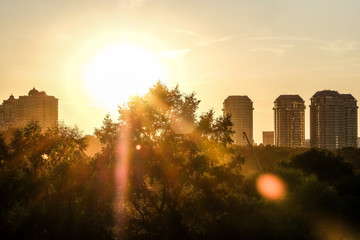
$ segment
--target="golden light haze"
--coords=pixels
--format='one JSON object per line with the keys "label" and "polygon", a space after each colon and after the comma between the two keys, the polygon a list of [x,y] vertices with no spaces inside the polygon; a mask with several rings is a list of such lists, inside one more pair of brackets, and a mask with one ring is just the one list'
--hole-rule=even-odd
{"label": "golden light haze", "polygon": [[[156,58],[155,54],[151,53],[145,49],[129,44],[122,44],[109,46],[101,50],[96,54],[92,58],[87,64],[83,66],[83,71],[82,80],[83,88],[88,90],[91,97],[103,107],[110,111],[117,108],[117,104],[128,101],[129,96],[138,94],[140,95],[145,94],[150,87],[155,83],[157,79],[165,79],[165,69]],[[126,82],[121,80],[126,78]]]}
{"label": "golden light haze", "polygon": [[337,1],[333,0],[298,1],[273,0],[224,1],[212,0],[207,1],[139,0],[116,1],[44,0],[29,1],[21,0],[1,0],[0,5],[0,63],[1,99],[7,99],[12,92],[16,96],[25,95],[33,86],[59,98],[59,119],[70,125],[76,124],[87,133],[92,133],[94,127],[99,127],[106,112],[116,113],[116,105],[124,102],[129,94],[144,92],[145,87],[159,79],[170,86],[179,85],[181,90],[188,92],[195,91],[201,101],[200,112],[213,108],[220,116],[223,100],[229,95],[247,95],[254,101],[254,142],[261,143],[261,131],[273,130],[273,101],[281,94],[299,94],[306,102],[306,138],[309,138],[309,99],[317,90],[330,89],[352,94],[356,99],[360,99],[360,14],[360,1],[354,0]]}

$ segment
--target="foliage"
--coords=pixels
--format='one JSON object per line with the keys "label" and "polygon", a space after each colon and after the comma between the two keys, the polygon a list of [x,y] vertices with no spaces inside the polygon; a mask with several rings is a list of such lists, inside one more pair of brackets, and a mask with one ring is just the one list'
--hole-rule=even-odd
{"label": "foliage", "polygon": [[[272,168],[280,162],[289,162],[292,157],[298,154],[304,153],[308,150],[304,148],[292,148],[272,146],[268,145],[264,146],[260,145],[258,146],[253,146],[254,151],[259,162],[264,170],[268,170]],[[242,156],[246,159],[245,163],[243,167],[243,173],[246,175],[250,175],[258,171],[259,167],[251,152],[250,148],[247,146],[236,146],[236,150],[241,153]]]}
{"label": "foliage", "polygon": [[332,152],[327,150],[321,149],[311,149],[311,150],[302,154],[295,156],[291,161],[291,166],[302,169],[305,173],[314,174],[318,176],[320,180],[328,181],[332,182],[353,174],[353,169],[351,165],[343,160],[341,157],[336,155]]}
{"label": "foliage", "polygon": [[8,148],[8,147],[1,133],[0,134],[0,163],[3,164],[5,160],[7,160],[9,155]]}
{"label": "foliage", "polygon": [[[224,199],[236,193],[242,179],[241,170],[242,159],[230,148],[232,129],[232,125],[228,117],[214,118],[213,110],[199,116],[199,120],[196,119],[196,112],[199,102],[193,93],[188,95],[180,93],[179,88],[169,89],[158,82],[144,97],[134,97],[124,106],[119,109],[120,117],[118,125],[120,130],[117,141],[109,135],[105,138],[106,129],[115,124],[105,119],[103,127],[95,131],[99,138],[106,139],[103,146],[114,146],[110,148],[104,148],[97,161],[101,161],[102,156],[109,156],[108,150],[116,149],[116,157],[112,159],[111,170],[120,176],[116,179],[112,179],[112,188],[117,190],[115,199],[121,203],[113,210],[119,216],[117,228],[119,236],[125,234],[129,238],[151,238],[170,239],[187,238],[191,236],[201,236],[206,228],[205,224],[214,224],[214,219],[221,218],[226,212],[222,211]],[[206,218],[199,214],[193,215],[194,211],[202,211]],[[205,207],[207,203],[214,203],[215,205]],[[135,149],[138,145],[142,149]]]}
{"label": "foliage", "polygon": [[158,82],[142,97],[134,97],[118,109],[120,114],[118,121],[112,120],[109,115],[105,116],[102,126],[94,131],[101,144],[101,151],[90,158],[85,154],[86,140],[79,130],[61,124],[43,131],[36,123],[29,123],[26,127],[14,131],[9,145],[0,135],[0,239],[250,239],[358,239],[360,235],[356,228],[360,223],[360,178],[357,166],[357,149],[344,149],[333,152],[317,149],[297,149],[257,146],[254,150],[266,172],[278,177],[286,185],[286,194],[284,199],[277,201],[269,201],[257,192],[257,178],[262,174],[252,164],[252,158],[249,148],[232,145],[232,124],[228,116],[215,118],[213,110],[197,115],[199,102],[194,93],[184,94],[176,87],[171,89]]}
{"label": "foliage", "polygon": [[348,148],[345,148],[337,150],[336,154],[342,157],[345,161],[353,165],[355,171],[360,172],[360,148],[346,147]]}
{"label": "foliage", "polygon": [[62,125],[56,126],[44,132],[35,122],[15,131],[11,142],[8,147],[9,157],[1,166],[0,190],[1,221],[0,230],[2,239],[10,237],[21,238],[56,238],[75,237],[78,232],[78,227],[85,227],[87,224],[78,221],[88,210],[84,204],[84,183],[87,179],[89,173],[86,167],[87,159],[83,152],[86,146],[83,138],[78,129],[72,129]]}

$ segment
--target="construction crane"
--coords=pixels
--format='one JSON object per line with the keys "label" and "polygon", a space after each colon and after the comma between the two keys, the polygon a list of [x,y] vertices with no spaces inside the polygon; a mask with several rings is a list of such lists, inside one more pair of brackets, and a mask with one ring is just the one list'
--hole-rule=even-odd
{"label": "construction crane", "polygon": [[263,172],[263,170],[260,163],[257,158],[250,142],[247,136],[246,132],[243,132],[243,136],[245,137],[250,148],[253,156],[257,163],[260,171]]}

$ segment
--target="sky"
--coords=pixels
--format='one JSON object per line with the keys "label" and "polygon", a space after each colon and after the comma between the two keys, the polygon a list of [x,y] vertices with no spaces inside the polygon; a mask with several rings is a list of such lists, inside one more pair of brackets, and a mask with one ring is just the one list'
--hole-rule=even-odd
{"label": "sky", "polygon": [[[351,93],[356,99],[360,99],[360,0],[224,0],[191,1],[159,0],[31,0],[0,0],[0,100],[5,100],[13,93],[15,97],[26,95],[33,86],[59,99],[59,119],[69,125],[76,125],[87,134],[92,133],[95,127],[100,127],[106,112],[116,116],[116,105],[122,105],[129,95],[128,84],[135,88],[140,85],[149,86],[159,79],[170,87],[179,84],[180,89],[187,93],[195,92],[200,101],[199,113],[214,109],[217,115],[222,115],[222,102],[228,95],[247,95],[252,99],[254,108],[254,138],[256,143],[262,143],[262,131],[273,130],[273,102],[280,94],[299,94],[306,102],[306,138],[309,138],[309,100],[316,91],[327,89],[336,90],[342,93]],[[138,83],[136,78],[129,81],[130,75],[114,74],[118,79],[109,81],[89,79],[89,68],[101,69],[101,60],[120,63],[115,68],[122,72],[128,72],[132,69],[142,76],[152,76],[146,83]],[[117,56],[112,56],[108,51],[123,54],[121,46],[130,46],[136,49],[125,54],[135,53],[142,58],[149,58],[149,62],[124,61]],[[105,104],[110,95],[115,95],[111,104]],[[151,69],[143,70],[144,65],[152,65]],[[108,88],[102,87],[105,82]]]}

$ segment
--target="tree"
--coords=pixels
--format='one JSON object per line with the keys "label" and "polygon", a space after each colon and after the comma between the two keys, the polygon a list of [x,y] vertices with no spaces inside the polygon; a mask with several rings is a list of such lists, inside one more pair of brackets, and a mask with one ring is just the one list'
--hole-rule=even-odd
{"label": "tree", "polygon": [[345,161],[351,163],[356,171],[359,173],[360,171],[360,148],[349,147],[345,147],[347,148],[344,148],[337,150],[337,154],[342,157]]}
{"label": "tree", "polygon": [[290,165],[296,168],[299,168],[306,173],[310,174],[314,174],[321,180],[333,183],[345,177],[354,173],[352,166],[348,163],[344,161],[341,157],[336,155],[332,152],[328,150],[322,149],[312,149],[304,153],[294,156],[291,160]]}
{"label": "tree", "polygon": [[[194,93],[188,94],[181,93],[178,87],[170,89],[159,82],[149,90],[145,96],[132,98],[127,104],[119,108],[120,117],[118,123],[111,122],[106,116],[103,127],[94,131],[104,145],[103,152],[96,157],[98,162],[111,160],[109,164],[103,165],[99,172],[104,171],[105,166],[112,166],[111,170],[107,170],[108,175],[112,171],[114,178],[109,183],[104,184],[114,188],[116,193],[113,200],[117,203],[114,207],[117,217],[117,228],[119,237],[125,235],[129,238],[164,239],[180,239],[203,235],[210,226],[214,226],[218,220],[225,216],[223,211],[231,211],[226,204],[226,199],[232,195],[236,195],[243,178],[240,171],[243,160],[231,147],[232,124],[229,117],[223,117],[215,118],[212,110],[197,117],[196,112],[200,101],[196,99]],[[106,160],[102,159],[106,156],[111,156]],[[110,153],[115,150],[115,155]]]}
{"label": "tree", "polygon": [[6,143],[4,138],[3,137],[1,133],[0,134],[0,163],[3,164],[4,164],[4,161],[8,159],[9,153],[9,148]]}
{"label": "tree", "polygon": [[[162,239],[315,239],[331,237],[326,229],[318,228],[320,222],[326,224],[328,217],[334,219],[339,229],[351,229],[339,233],[344,238],[359,239],[356,229],[359,223],[359,175],[348,162],[353,162],[354,149],[342,152],[348,161],[330,151],[315,149],[309,150],[297,149],[295,157],[292,149],[272,147],[254,148],[261,160],[269,162],[265,170],[278,177],[285,185],[285,197],[278,201],[272,201],[261,196],[256,189],[257,178],[263,173],[255,172],[247,178],[243,177],[244,158],[238,153],[250,154],[246,148],[232,146],[232,124],[228,116],[215,118],[213,110],[200,114],[196,112],[200,101],[196,99],[194,93],[188,94],[181,93],[178,87],[170,89],[159,82],[142,97],[134,97],[119,109],[120,116],[116,122],[107,115],[101,127],[94,131],[102,146],[102,150],[91,158],[85,155],[86,143],[85,138],[77,128],[70,128],[62,124],[43,131],[35,122],[15,131],[10,144],[0,141],[0,153],[3,159],[0,175],[0,239]],[[338,233],[332,229],[334,237]]]}
{"label": "tree", "polygon": [[3,163],[0,181],[0,210],[0,235],[2,239],[17,238],[37,239],[42,238],[48,239],[83,238],[85,231],[79,234],[82,228],[88,227],[88,220],[91,215],[91,210],[87,208],[87,197],[86,190],[88,186],[89,176],[88,159],[84,153],[86,146],[85,139],[78,129],[60,124],[43,132],[38,123],[32,122],[22,128],[15,130],[10,145],[8,160]]}

